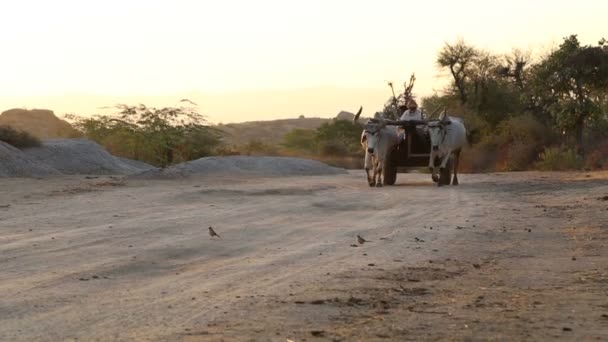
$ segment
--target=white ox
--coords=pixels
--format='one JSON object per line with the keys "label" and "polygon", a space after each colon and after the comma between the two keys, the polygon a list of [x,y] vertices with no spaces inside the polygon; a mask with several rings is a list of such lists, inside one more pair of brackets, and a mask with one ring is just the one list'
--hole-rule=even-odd
{"label": "white ox", "polygon": [[[462,147],[467,143],[468,136],[465,126],[459,118],[449,117],[445,112],[440,115],[439,120],[429,121],[427,125],[431,142],[431,152],[429,160],[429,168],[431,172],[433,180],[437,182],[438,186],[442,186],[442,180],[437,177],[435,161],[437,159],[440,161],[439,166],[442,172],[446,168],[450,158],[453,154],[454,159],[454,163],[452,185],[458,185],[457,171],[459,163],[459,159]],[[446,181],[449,186],[450,181],[448,178]]]}
{"label": "white ox", "polygon": [[[386,127],[386,122],[368,122],[364,127],[361,137],[361,143],[365,151],[365,162],[364,166],[366,173],[369,186],[374,186],[379,187],[383,186],[385,166],[385,163],[391,151],[398,143],[398,136],[394,127]],[[370,177],[370,168],[373,173]]]}

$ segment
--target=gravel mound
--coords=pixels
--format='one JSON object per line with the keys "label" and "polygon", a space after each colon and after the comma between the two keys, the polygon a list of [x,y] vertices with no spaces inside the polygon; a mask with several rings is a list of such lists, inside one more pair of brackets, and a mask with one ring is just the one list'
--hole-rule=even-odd
{"label": "gravel mound", "polygon": [[96,143],[92,141],[84,139],[51,139],[43,141],[42,147],[29,148],[23,151],[25,155],[41,164],[46,164],[64,174],[89,174],[94,175],[117,174],[131,174],[153,169],[153,166],[143,163],[113,156],[102,147]]}
{"label": "gravel mound", "polygon": [[56,175],[62,174],[57,170],[50,166],[33,159],[20,150],[10,145],[0,141],[0,177],[44,177]]}
{"label": "gravel mound", "polygon": [[153,166],[144,162],[139,161],[121,157],[115,156],[115,160],[116,159],[121,163],[126,164],[128,167],[133,168],[139,169],[138,173],[139,172],[147,170],[157,169]]}
{"label": "gravel mound", "polygon": [[85,139],[51,139],[43,141],[42,147],[28,148],[23,151],[0,141],[0,177],[41,177],[65,174],[110,175],[125,174],[136,179],[176,179],[196,175],[234,176],[241,175],[286,176],[319,175],[346,174],[346,170],[330,166],[320,162],[308,159],[285,157],[260,157],[242,156],[208,157],[175,165],[164,169],[159,169],[145,163],[113,156],[96,143]]}
{"label": "gravel mound", "polygon": [[333,167],[317,161],[307,159],[286,157],[267,157],[237,156],[227,156],[225,157],[207,157],[179,164],[163,169],[158,169],[146,171],[129,177],[139,179],[169,179],[182,178],[194,175],[199,175],[210,174],[223,176],[224,175],[258,175],[281,176],[321,175],[344,174],[348,172],[344,169]]}

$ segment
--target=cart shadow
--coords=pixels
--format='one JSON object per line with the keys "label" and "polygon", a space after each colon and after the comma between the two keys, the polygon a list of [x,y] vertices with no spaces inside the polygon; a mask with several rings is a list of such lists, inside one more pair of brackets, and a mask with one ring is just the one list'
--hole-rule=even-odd
{"label": "cart shadow", "polygon": [[391,186],[392,187],[436,187],[436,183],[434,183],[431,181],[422,181],[418,182],[413,182],[401,183],[397,183]]}

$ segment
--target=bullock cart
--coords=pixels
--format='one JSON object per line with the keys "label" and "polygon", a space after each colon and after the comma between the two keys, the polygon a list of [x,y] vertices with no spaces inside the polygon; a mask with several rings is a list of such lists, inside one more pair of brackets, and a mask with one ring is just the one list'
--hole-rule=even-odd
{"label": "bullock cart", "polygon": [[[392,148],[385,162],[384,169],[384,185],[394,185],[396,181],[398,173],[406,173],[414,170],[427,169],[429,164],[429,160],[431,153],[431,143],[429,133],[424,129],[428,121],[418,121],[414,120],[404,121],[385,120],[371,119],[371,121],[383,121],[388,125],[396,126],[402,128],[405,132],[405,139],[400,141],[396,146]],[[445,168],[443,168],[438,178],[433,178],[433,182],[438,182],[442,185],[446,185],[450,183],[452,173],[453,163],[451,157]],[[435,163],[439,163],[438,159]]]}

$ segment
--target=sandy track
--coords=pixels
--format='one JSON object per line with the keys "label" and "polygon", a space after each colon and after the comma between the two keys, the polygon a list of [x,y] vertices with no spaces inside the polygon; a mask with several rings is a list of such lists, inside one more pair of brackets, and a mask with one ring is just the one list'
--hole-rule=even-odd
{"label": "sandy track", "polygon": [[[462,176],[460,187],[434,188],[424,175],[399,175],[397,187],[367,188],[362,172],[354,172],[348,175],[268,178],[231,178],[227,176],[178,181],[127,181],[105,177],[93,179],[73,177],[51,180],[0,179],[0,340],[184,340],[188,341],[275,340],[483,340],[571,340],[608,338],[608,202],[600,198],[608,194],[607,173],[529,173]],[[206,227],[213,226],[223,239],[211,240]],[[372,241],[353,248],[357,233]]]}

